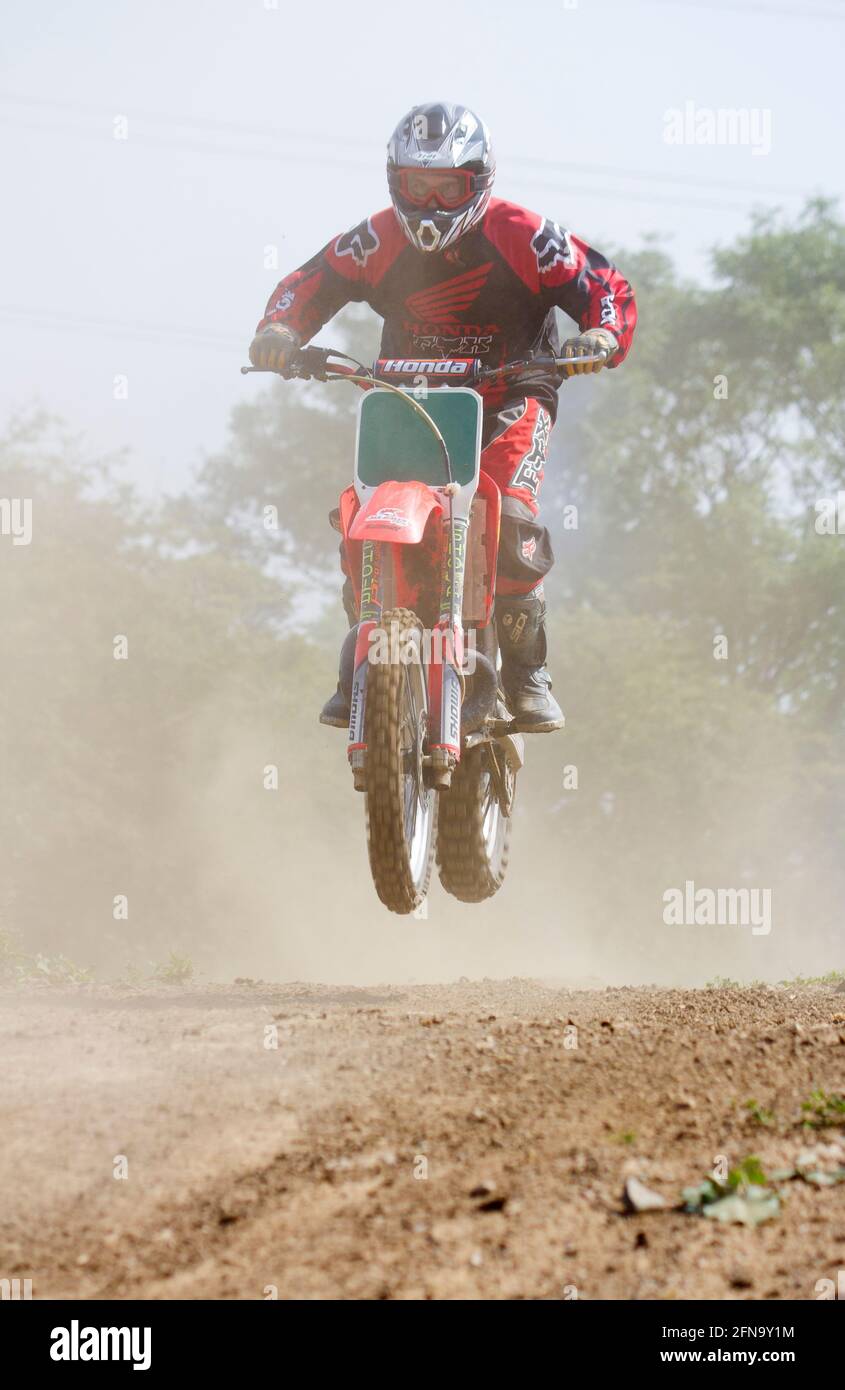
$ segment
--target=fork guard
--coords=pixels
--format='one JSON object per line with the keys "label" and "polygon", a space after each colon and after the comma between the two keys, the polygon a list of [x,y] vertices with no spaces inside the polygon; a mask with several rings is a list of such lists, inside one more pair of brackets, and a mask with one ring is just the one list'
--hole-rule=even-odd
{"label": "fork guard", "polygon": [[414,545],[421,542],[430,513],[442,509],[439,497],[428,484],[415,481],[398,482],[394,480],[381,483],[356,514],[349,527],[349,538],[355,541],[369,540]]}

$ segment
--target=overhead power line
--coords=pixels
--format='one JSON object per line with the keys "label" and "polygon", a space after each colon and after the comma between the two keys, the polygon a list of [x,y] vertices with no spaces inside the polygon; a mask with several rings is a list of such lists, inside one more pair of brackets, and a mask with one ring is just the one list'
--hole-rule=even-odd
{"label": "overhead power line", "polygon": [[230,353],[238,349],[245,351],[248,334],[239,334],[208,332],[194,326],[182,326],[170,324],[155,324],[89,315],[74,315],[49,308],[37,309],[21,306],[0,304],[0,319],[12,322],[23,322],[55,328],[134,338],[143,341],[154,339],[170,341],[199,342]]}
{"label": "overhead power line", "polygon": [[[573,183],[568,177],[557,180],[534,176],[529,170],[522,170],[518,161],[512,163],[511,181],[539,189],[545,189],[581,196],[641,203],[648,205],[690,207],[703,210],[747,213],[751,204],[686,195],[677,198],[662,192],[638,191],[634,188],[611,188]],[[310,156],[290,152],[244,147],[225,147],[136,133],[124,144],[187,151],[215,158],[242,160],[246,158],[347,169],[351,167],[371,169],[371,161],[322,154]],[[18,120],[4,124],[43,134],[57,134],[62,137],[120,144],[102,133],[59,127],[49,127]]]}
{"label": "overhead power line", "polygon": [[[0,104],[56,111],[69,111],[111,122],[119,115],[140,122],[199,130],[205,129],[241,138],[247,137],[273,141],[294,139],[333,148],[340,145],[369,152],[367,159],[353,160],[348,154],[336,156],[261,146],[233,146],[130,130],[127,142],[231,158],[248,157],[339,167],[354,166],[372,168],[373,142],[318,132],[301,132],[278,127],[262,127],[198,117],[120,107],[111,108],[84,103],[32,97],[0,91]],[[588,192],[598,197],[616,197],[621,192],[634,199],[635,195],[626,190],[613,190],[572,185],[567,177],[570,173],[645,183],[749,193],[753,196],[810,197],[811,190],[761,184],[750,189],[744,183],[670,172],[648,171],[584,162],[551,160],[517,154],[509,157],[506,164],[517,170],[529,165],[567,178],[565,184],[549,182],[531,175],[523,180],[539,187],[564,187],[578,193]],[[73,138],[113,138],[104,131],[39,125],[8,117],[5,124],[48,133],[60,132]],[[637,200],[706,207],[715,210],[743,211],[748,206],[721,202],[706,203],[668,196],[651,198],[645,195]]]}

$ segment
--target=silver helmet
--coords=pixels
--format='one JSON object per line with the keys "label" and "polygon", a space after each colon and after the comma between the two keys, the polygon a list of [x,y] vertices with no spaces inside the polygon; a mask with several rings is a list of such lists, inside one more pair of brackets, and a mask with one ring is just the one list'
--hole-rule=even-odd
{"label": "silver helmet", "polygon": [[399,122],[388,144],[388,182],[394,209],[409,242],[422,252],[439,252],[451,245],[481,220],[489,202],[495,171],[495,161],[489,132],[483,121],[466,106],[436,101],[413,107]]}

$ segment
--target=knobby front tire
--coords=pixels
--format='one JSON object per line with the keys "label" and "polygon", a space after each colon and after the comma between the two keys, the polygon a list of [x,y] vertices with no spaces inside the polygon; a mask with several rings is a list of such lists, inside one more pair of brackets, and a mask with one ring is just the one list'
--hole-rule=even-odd
{"label": "knobby front tire", "polygon": [[420,785],[421,768],[419,755],[427,718],[426,672],[421,660],[408,662],[398,659],[397,644],[414,643],[419,651],[422,640],[422,624],[413,612],[398,607],[383,614],[380,626],[384,635],[382,646],[393,658],[369,663],[367,674],[365,719],[366,763],[366,809],[369,857],[373,882],[380,900],[392,911],[406,915],[421,906],[429,887],[437,829],[438,794]]}

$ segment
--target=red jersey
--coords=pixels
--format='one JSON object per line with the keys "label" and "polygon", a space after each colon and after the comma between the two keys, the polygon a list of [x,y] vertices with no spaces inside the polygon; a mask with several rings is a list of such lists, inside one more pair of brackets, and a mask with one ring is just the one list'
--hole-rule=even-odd
{"label": "red jersey", "polygon": [[[483,219],[453,247],[441,253],[421,253],[407,241],[392,207],[380,211],[328,243],[319,253],[280,282],[271,296],[258,329],[272,322],[286,323],[306,342],[348,302],[367,302],[384,320],[380,356],[393,358],[474,357],[491,368],[526,356],[550,335],[550,313],[559,307],[584,330],[596,327],[609,328],[620,344],[609,366],[618,367],[629,350],[636,323],[635,295],[629,283],[607,259],[555,222],[502,199],[491,199]],[[535,395],[555,414],[557,394],[542,377],[533,386],[529,378],[520,381],[518,396]],[[489,395],[488,406],[499,408],[503,402],[501,387]]]}

